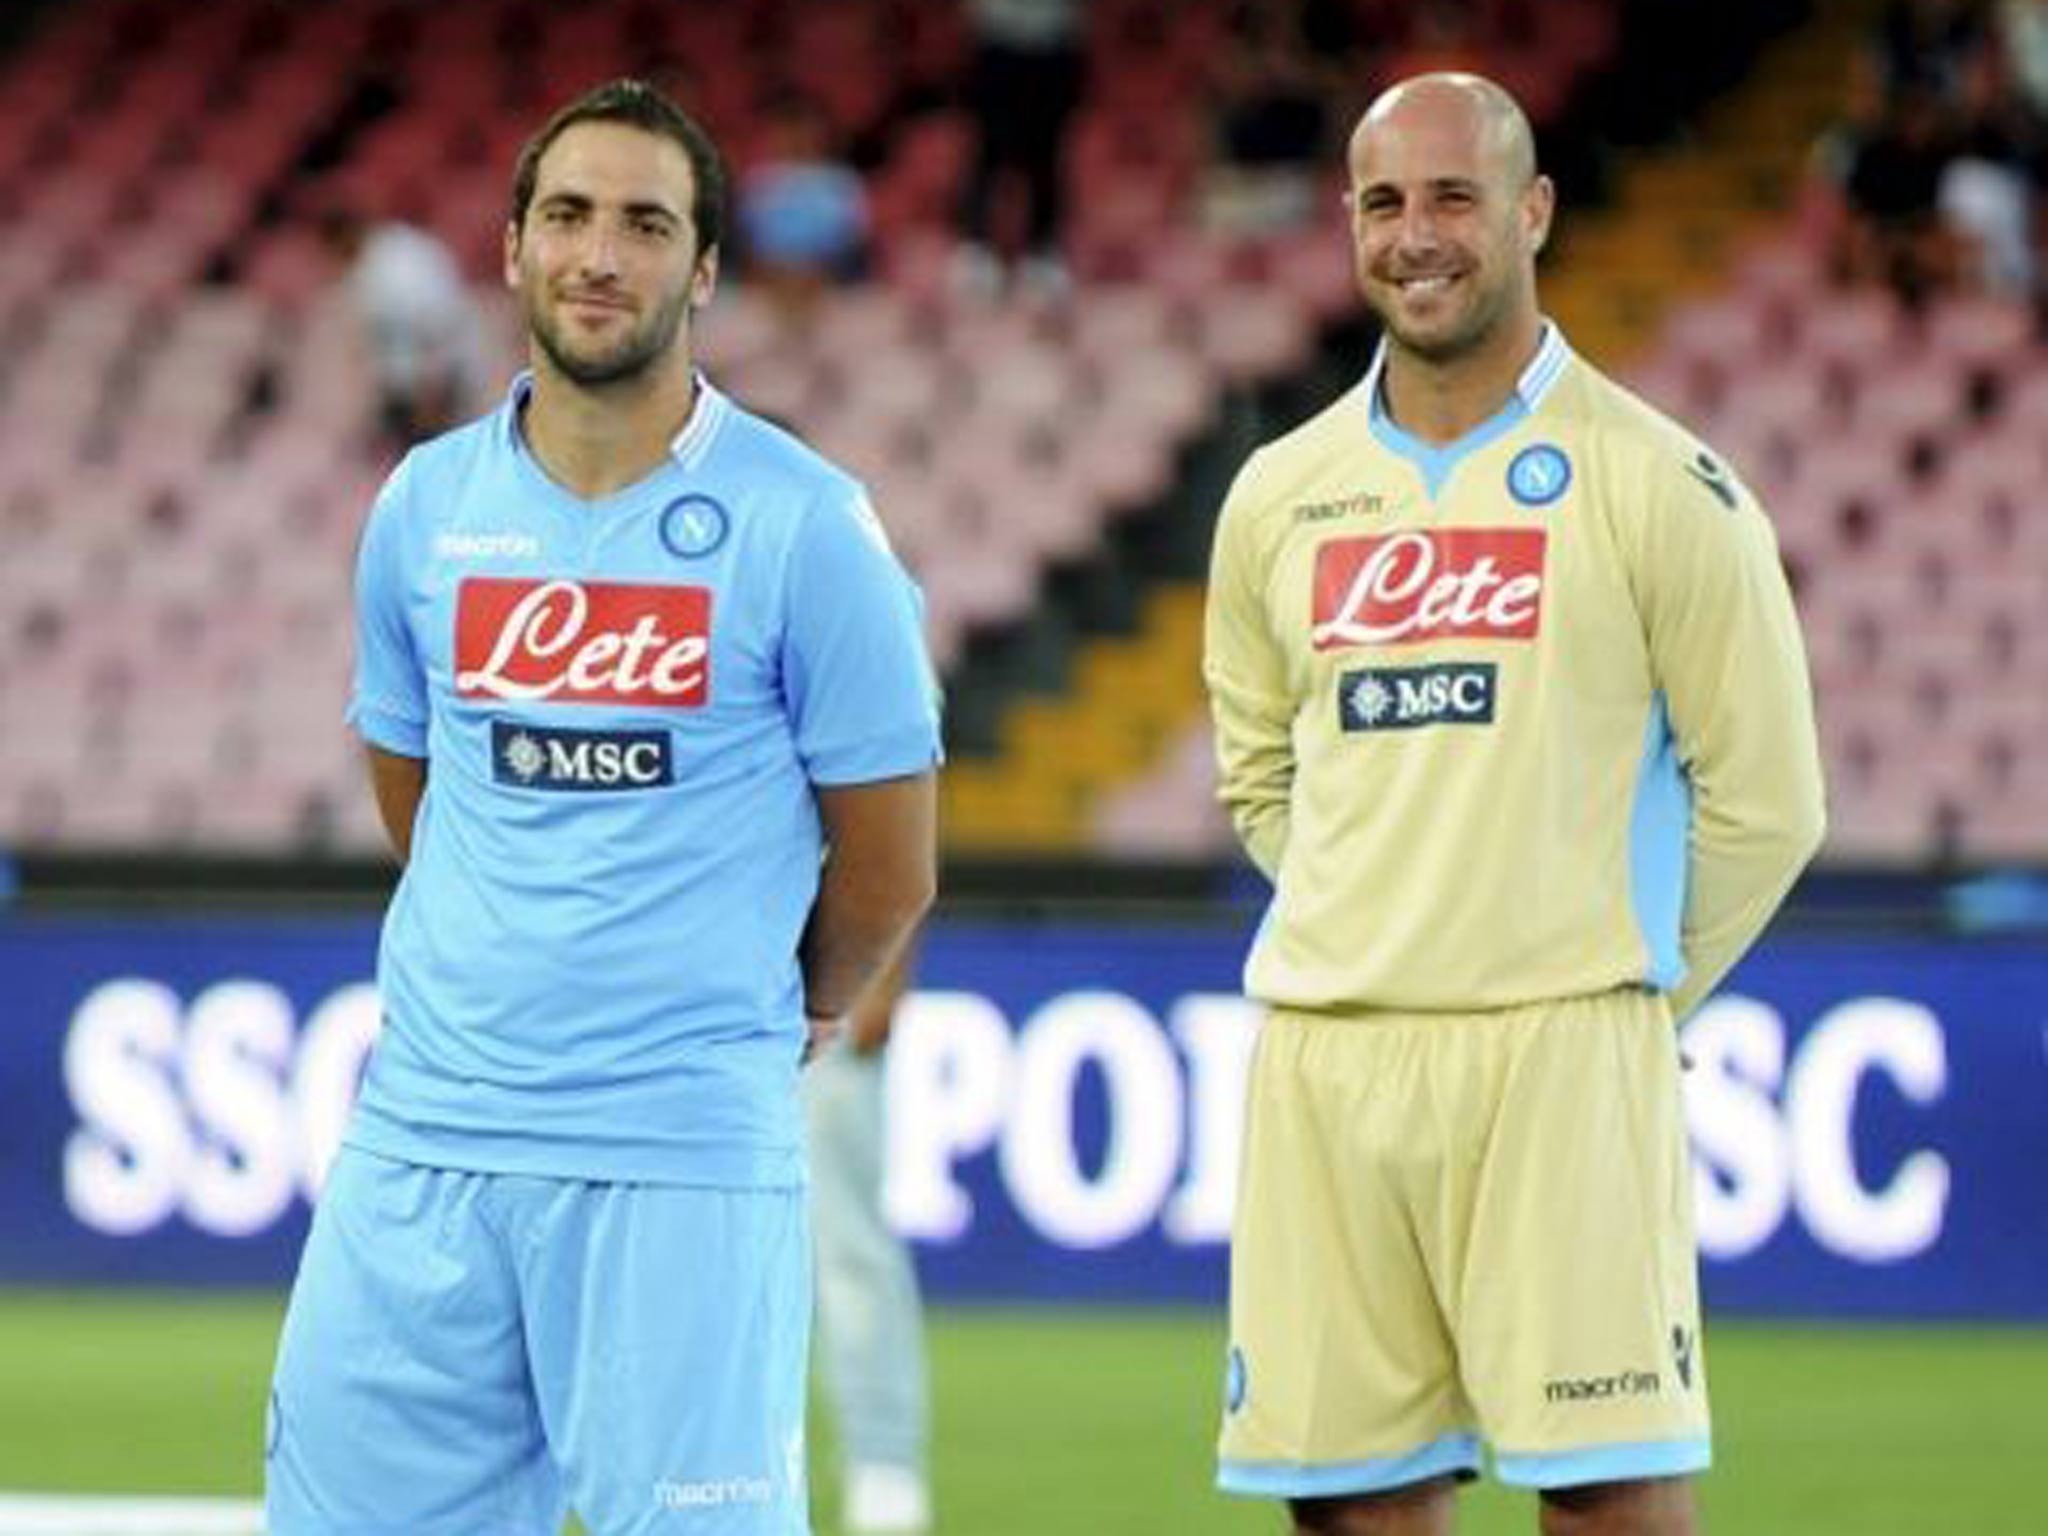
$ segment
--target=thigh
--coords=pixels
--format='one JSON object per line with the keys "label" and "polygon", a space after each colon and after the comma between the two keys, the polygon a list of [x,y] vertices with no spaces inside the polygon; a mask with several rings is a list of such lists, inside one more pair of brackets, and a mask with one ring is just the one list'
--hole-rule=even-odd
{"label": "thigh", "polygon": [[531,1203],[516,1221],[525,1320],[541,1412],[573,1505],[592,1530],[615,1536],[703,1532],[734,1536],[804,1536],[807,1526],[804,1419],[812,1283],[805,1191],[532,1182]]}
{"label": "thigh", "polygon": [[425,1536],[468,1536],[483,1528],[509,1536],[554,1536],[562,1505],[534,1410],[511,1268],[483,1209],[487,1176],[420,1168],[344,1148],[329,1174],[302,1257],[279,1347],[266,1441],[267,1526],[274,1536],[379,1536],[400,1530]]}
{"label": "thigh", "polygon": [[1218,1483],[1227,1492],[1302,1499],[1381,1491],[1475,1468],[1478,1446],[1414,1211],[1417,1170],[1429,1163],[1440,1133],[1427,1119],[1427,1096],[1414,1091],[1422,1043],[1403,1025],[1303,1018],[1277,1011],[1265,1024],[1254,1053],[1231,1261],[1230,1339]]}
{"label": "thigh", "polygon": [[1661,998],[1629,991],[1562,1003],[1514,1020],[1489,1045],[1499,1063],[1475,1185],[1457,1334],[1470,1390],[1504,1481],[1543,1488],[1682,1474],[1702,1469],[1709,1460],[1709,1423],[1700,1330],[1690,1184],[1675,1035]]}

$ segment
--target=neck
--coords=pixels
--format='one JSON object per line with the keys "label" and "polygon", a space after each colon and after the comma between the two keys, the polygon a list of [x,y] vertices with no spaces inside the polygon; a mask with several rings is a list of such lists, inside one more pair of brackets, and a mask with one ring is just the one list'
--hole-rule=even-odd
{"label": "neck", "polygon": [[1542,319],[1532,307],[1518,322],[1505,326],[1482,346],[1450,359],[1432,360],[1401,346],[1389,333],[1381,384],[1385,410],[1394,423],[1413,436],[1437,446],[1457,440],[1496,414],[1514,396],[1521,376],[1534,357],[1542,339]]}
{"label": "neck", "polygon": [[680,351],[676,362],[635,378],[598,386],[582,386],[562,375],[537,348],[532,359],[533,387],[521,420],[527,446],[550,477],[580,498],[596,499],[643,479],[667,458],[674,440],[688,420],[697,400],[697,385],[687,354]]}

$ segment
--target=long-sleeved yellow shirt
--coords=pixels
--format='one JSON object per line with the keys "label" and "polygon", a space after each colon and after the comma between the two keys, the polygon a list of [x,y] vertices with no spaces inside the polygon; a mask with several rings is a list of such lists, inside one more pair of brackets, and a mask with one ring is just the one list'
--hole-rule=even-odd
{"label": "long-sleeved yellow shirt", "polygon": [[1359,385],[1315,418],[1253,454],[1233,484],[1218,525],[1209,589],[1204,669],[1216,726],[1222,797],[1248,850],[1277,888],[1247,967],[1247,991],[1266,1002],[1307,1009],[1483,1010],[1643,984],[1667,991],[1682,1017],[1756,937],[1819,842],[1824,818],[1819,754],[1802,641],[1768,521],[1739,481],[1688,433],[1583,363],[1551,326],[1504,410],[1455,444],[1435,448],[1401,432],[1380,407],[1380,358]]}

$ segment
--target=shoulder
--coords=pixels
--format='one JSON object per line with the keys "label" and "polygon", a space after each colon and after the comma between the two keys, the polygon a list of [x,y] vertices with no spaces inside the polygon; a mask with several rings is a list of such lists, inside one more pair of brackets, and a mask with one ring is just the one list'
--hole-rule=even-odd
{"label": "shoulder", "polygon": [[1555,409],[1576,421],[1591,451],[1600,456],[1615,482],[1680,497],[1709,497],[1729,511],[1751,498],[1731,467],[1697,433],[1581,359],[1556,385]]}
{"label": "shoulder", "polygon": [[1333,458],[1354,460],[1371,446],[1361,427],[1364,383],[1355,385],[1307,420],[1261,445],[1245,460],[1233,484],[1229,504],[1236,515],[1263,519],[1307,482],[1318,476]]}
{"label": "shoulder", "polygon": [[386,484],[441,491],[481,473],[493,473],[510,455],[502,408],[418,444],[409,451]]}
{"label": "shoulder", "polygon": [[749,411],[727,399],[720,446],[734,472],[768,500],[787,508],[799,534],[858,531],[886,546],[887,542],[864,485],[852,474],[817,451],[791,431]]}

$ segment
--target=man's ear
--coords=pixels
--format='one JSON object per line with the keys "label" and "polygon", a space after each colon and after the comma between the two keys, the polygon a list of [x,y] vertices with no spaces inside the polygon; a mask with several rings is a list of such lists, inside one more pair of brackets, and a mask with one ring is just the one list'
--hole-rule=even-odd
{"label": "man's ear", "polygon": [[692,310],[702,309],[710,302],[715,291],[718,272],[720,251],[718,247],[713,247],[700,258],[692,276],[689,303]]}
{"label": "man's ear", "polygon": [[1539,175],[1534,177],[1524,195],[1523,210],[1526,240],[1532,257],[1540,253],[1548,239],[1555,210],[1555,186],[1548,176]]}
{"label": "man's ear", "polygon": [[520,234],[518,226],[508,220],[504,227],[502,247],[502,276],[507,289],[517,290],[518,285],[518,258],[520,246]]}

